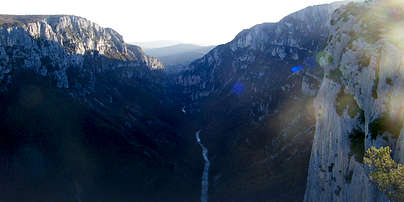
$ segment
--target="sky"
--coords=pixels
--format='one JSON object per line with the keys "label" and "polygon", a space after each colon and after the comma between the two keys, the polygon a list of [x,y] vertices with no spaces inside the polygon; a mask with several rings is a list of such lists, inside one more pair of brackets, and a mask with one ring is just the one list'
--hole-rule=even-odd
{"label": "sky", "polygon": [[104,27],[109,27],[119,32],[124,38],[125,42],[145,42],[163,40],[177,41],[202,45],[217,45],[230,41],[242,30],[264,22],[278,22],[282,17],[311,5],[334,2],[331,0],[216,0],[107,0],[66,0],[62,1],[52,0],[13,0],[4,2],[0,8],[0,14],[64,14],[82,16]]}

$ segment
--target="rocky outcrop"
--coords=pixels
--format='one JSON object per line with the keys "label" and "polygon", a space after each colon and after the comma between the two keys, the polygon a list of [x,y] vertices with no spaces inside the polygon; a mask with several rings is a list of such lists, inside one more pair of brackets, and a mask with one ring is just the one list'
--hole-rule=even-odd
{"label": "rocky outcrop", "polygon": [[[1,57],[0,76],[0,81],[4,84],[10,83],[13,71],[18,71],[22,69],[31,70],[45,77],[50,77],[56,81],[56,85],[60,88],[68,88],[77,84],[70,83],[75,79],[69,77],[68,72],[75,71],[84,74],[89,74],[85,77],[95,78],[93,74],[112,70],[116,68],[121,68],[126,67],[126,76],[130,77],[140,68],[147,67],[150,69],[159,69],[163,68],[162,64],[155,58],[145,55],[139,47],[125,44],[121,35],[109,28],[103,28],[96,24],[83,18],[74,16],[0,16],[1,27],[0,28],[0,53]],[[110,61],[96,64],[90,64],[87,57],[98,56],[104,60]],[[2,90],[6,90],[6,85],[1,85]],[[86,86],[94,85],[90,83]]]}
{"label": "rocky outcrop", "polygon": [[399,140],[403,138],[403,99],[402,95],[404,78],[403,53],[402,38],[396,34],[402,31],[403,16],[395,15],[393,11],[401,6],[389,1],[376,1],[364,3],[351,3],[335,11],[331,21],[331,29],[328,44],[322,57],[325,75],[314,103],[316,113],[316,130],[311,155],[305,198],[306,202],[315,201],[389,201],[370,181],[368,168],[363,164],[363,157],[365,150],[372,146],[392,146],[396,159],[402,161],[402,144]]}
{"label": "rocky outcrop", "polygon": [[302,64],[308,56],[313,56],[315,52],[323,47],[328,35],[328,23],[332,11],[338,7],[342,3],[335,3],[328,5],[312,6],[297,12],[286,17],[277,23],[266,23],[254,26],[250,29],[241,32],[230,42],[224,45],[219,46],[203,57],[190,65],[189,70],[181,74],[178,78],[177,83],[186,87],[188,93],[190,90],[196,94],[191,94],[192,99],[198,99],[209,95],[218,94],[225,85],[231,85],[239,72],[248,72],[251,67],[263,60],[269,60],[273,63],[283,63],[283,69],[288,70],[295,64]]}

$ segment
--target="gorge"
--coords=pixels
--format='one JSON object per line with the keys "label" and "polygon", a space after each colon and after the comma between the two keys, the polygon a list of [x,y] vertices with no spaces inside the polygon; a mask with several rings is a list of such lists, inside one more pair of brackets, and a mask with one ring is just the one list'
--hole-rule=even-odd
{"label": "gorge", "polygon": [[394,160],[404,163],[403,106],[404,45],[402,31],[404,6],[397,1],[389,1],[343,2],[311,6],[291,14],[276,23],[263,23],[242,31],[230,42],[215,47],[199,59],[168,74],[159,59],[146,55],[140,47],[126,43],[121,35],[110,28],[104,28],[82,17],[65,15],[0,15],[0,158],[0,201],[138,201],[142,202],[237,201],[390,201],[369,179],[369,170],[363,162],[364,152],[372,146],[391,146]]}

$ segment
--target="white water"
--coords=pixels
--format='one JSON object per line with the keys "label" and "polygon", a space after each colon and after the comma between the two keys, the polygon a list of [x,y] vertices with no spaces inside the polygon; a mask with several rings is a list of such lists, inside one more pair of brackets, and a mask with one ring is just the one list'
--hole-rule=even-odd
{"label": "white water", "polygon": [[199,134],[200,134],[200,130],[196,132],[196,139],[202,150],[202,154],[205,162],[203,173],[201,179],[201,186],[202,184],[201,191],[201,202],[207,202],[208,200],[208,186],[209,172],[210,162],[208,158],[208,150],[201,142]]}

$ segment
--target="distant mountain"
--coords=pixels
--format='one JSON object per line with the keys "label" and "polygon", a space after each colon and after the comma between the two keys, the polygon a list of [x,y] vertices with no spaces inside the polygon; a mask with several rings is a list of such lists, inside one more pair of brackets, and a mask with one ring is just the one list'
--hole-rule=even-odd
{"label": "distant mountain", "polygon": [[146,49],[144,50],[146,54],[159,58],[163,64],[170,68],[167,70],[172,70],[173,68],[177,69],[187,65],[193,61],[200,58],[214,48],[216,46],[202,46],[191,44],[179,44],[175,45],[166,47],[150,49]]}
{"label": "distant mountain", "polygon": [[140,42],[133,42],[129,44],[134,44],[139,46],[143,49],[150,49],[166,47],[176,45],[181,43],[180,41],[168,40],[158,40],[158,41]]}

